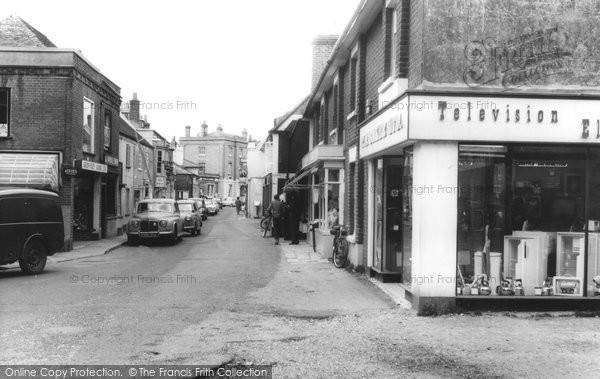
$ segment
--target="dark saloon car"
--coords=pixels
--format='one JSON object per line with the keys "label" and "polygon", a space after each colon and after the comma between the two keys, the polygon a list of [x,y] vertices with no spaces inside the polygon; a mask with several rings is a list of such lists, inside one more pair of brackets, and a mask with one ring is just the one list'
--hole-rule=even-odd
{"label": "dark saloon car", "polygon": [[202,221],[206,220],[208,217],[208,210],[205,203],[205,199],[201,198],[191,198],[187,200],[191,200],[195,201],[201,216]]}
{"label": "dark saloon car", "polygon": [[184,223],[184,230],[192,234],[192,236],[201,234],[202,221],[202,217],[198,207],[195,201],[191,200],[178,200],[177,203],[179,207],[180,213]]}
{"label": "dark saloon car", "polygon": [[18,261],[22,272],[29,274],[39,274],[44,270],[47,258],[63,248],[64,241],[64,228],[62,212],[59,202],[59,196],[52,192],[32,189],[18,188],[0,188],[0,264],[10,264]]}
{"label": "dark saloon car", "polygon": [[184,233],[183,219],[181,216],[177,202],[171,199],[145,199],[138,203],[135,213],[128,223],[127,237],[130,244],[136,244],[142,240],[148,240],[167,239],[174,244],[181,239]]}

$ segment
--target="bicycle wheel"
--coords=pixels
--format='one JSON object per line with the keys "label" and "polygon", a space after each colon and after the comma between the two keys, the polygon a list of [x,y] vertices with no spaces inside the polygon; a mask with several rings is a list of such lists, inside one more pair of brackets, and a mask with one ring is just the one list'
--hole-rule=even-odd
{"label": "bicycle wheel", "polygon": [[334,249],[333,259],[334,265],[338,268],[342,268],[346,265],[348,258],[348,242],[344,238],[340,238],[337,243]]}

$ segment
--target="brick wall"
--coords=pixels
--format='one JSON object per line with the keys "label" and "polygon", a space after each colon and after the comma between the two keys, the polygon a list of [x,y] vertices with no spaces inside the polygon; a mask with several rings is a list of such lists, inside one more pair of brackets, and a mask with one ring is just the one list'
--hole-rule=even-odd
{"label": "brick wall", "polygon": [[400,78],[408,78],[409,62],[409,53],[410,31],[411,16],[410,9],[410,0],[401,0],[396,9],[396,20],[397,36],[398,40],[396,41],[397,45],[396,54],[396,75]]}
{"label": "brick wall", "polygon": [[372,113],[378,112],[378,99],[379,95],[378,90],[379,86],[383,83],[384,78],[384,32],[381,14],[373,23],[365,36],[366,40],[366,72],[365,95],[365,101],[371,101]]}
{"label": "brick wall", "polygon": [[418,86],[422,83],[423,47],[423,29],[422,31],[424,12],[424,5],[423,0],[412,0],[410,6],[410,24],[409,29],[410,41],[409,45],[408,80],[408,84],[409,88],[414,88]]}

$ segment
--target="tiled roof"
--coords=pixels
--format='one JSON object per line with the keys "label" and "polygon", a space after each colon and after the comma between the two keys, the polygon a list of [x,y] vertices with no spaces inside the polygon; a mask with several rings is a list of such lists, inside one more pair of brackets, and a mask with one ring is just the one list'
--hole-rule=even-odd
{"label": "tiled roof", "polygon": [[307,106],[309,97],[308,96],[305,98],[291,110],[283,115],[275,119],[274,123],[274,127],[270,131],[274,131],[278,129],[280,125],[291,116],[295,114],[303,115],[304,112]]}
{"label": "tiled roof", "polygon": [[133,140],[138,141],[145,146],[151,148],[155,147],[151,144],[138,133],[136,131],[134,127],[131,123],[131,121],[121,114],[120,117],[119,128],[120,126],[120,133],[128,137]]}
{"label": "tiled roof", "polygon": [[18,16],[11,16],[0,21],[0,46],[11,47],[45,47],[56,48],[56,45],[50,41],[47,37]]}

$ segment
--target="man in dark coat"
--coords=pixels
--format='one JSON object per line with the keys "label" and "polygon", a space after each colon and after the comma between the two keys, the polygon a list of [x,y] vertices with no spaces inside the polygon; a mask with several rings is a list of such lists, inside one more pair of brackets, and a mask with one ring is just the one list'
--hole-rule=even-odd
{"label": "man in dark coat", "polygon": [[235,203],[236,211],[238,215],[239,215],[239,214],[241,210],[241,206],[242,204],[239,197],[237,197]]}
{"label": "man in dark coat", "polygon": [[274,199],[271,203],[267,210],[268,213],[272,216],[273,220],[273,236],[275,239],[275,245],[279,245],[279,239],[282,233],[283,229],[282,222],[284,214],[285,209],[285,205],[279,200],[279,194],[274,195]]}

